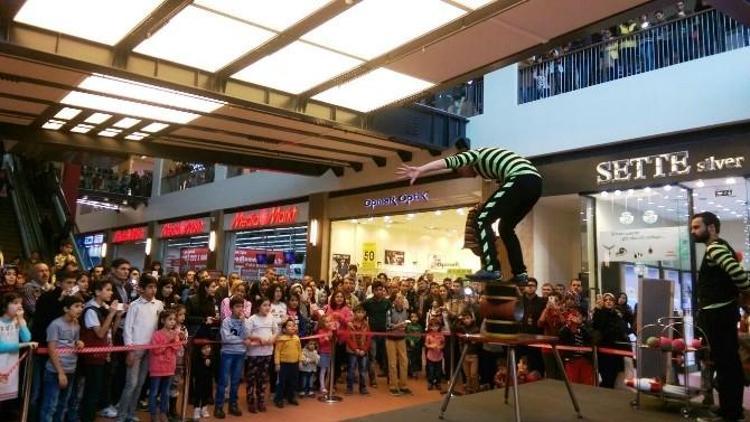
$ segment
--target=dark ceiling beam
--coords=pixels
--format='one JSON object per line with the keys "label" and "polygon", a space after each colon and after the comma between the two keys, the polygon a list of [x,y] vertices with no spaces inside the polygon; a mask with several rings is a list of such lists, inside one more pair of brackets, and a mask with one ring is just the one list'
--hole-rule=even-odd
{"label": "dark ceiling beam", "polygon": [[122,67],[126,64],[129,55],[133,48],[149,37],[183,9],[192,3],[192,0],[164,0],[150,15],[134,28],[121,40],[114,46],[114,65]]}
{"label": "dark ceiling beam", "polygon": [[411,152],[407,151],[398,151],[398,154],[402,162],[408,162],[412,161],[413,157],[413,155]]}
{"label": "dark ceiling beam", "polygon": [[[143,100],[138,101],[149,105],[186,112],[261,128],[282,131],[304,136],[315,137],[331,141],[343,143],[343,153],[348,145],[354,145],[391,152],[399,152],[398,144],[407,142],[395,141],[390,136],[388,145],[380,145],[333,135],[321,135],[314,131],[283,126],[278,124],[263,122],[224,114],[204,113],[190,109]],[[75,90],[86,93],[101,95],[98,91],[81,88],[28,76],[22,76],[0,72],[0,77],[17,82],[24,82],[64,90]],[[58,103],[52,101],[36,100],[31,97],[25,97],[25,101],[34,101],[53,105]],[[129,101],[134,101],[130,98],[122,95],[108,94],[108,97]],[[192,127],[197,129],[202,127],[193,125]],[[423,145],[413,145],[423,149]],[[348,130],[339,128],[341,130],[348,132]]]}
{"label": "dark ceiling beam", "polygon": [[362,0],[337,0],[327,4],[327,5],[285,30],[258,48],[247,53],[215,72],[215,78],[219,81],[227,78],[250,65],[267,56],[281,49],[295,41],[308,32],[340,14],[361,1]]}
{"label": "dark ceiling beam", "polygon": [[0,2],[0,37],[4,40],[10,40],[10,29],[13,19],[25,2],[25,0],[5,0]]}
{"label": "dark ceiling beam", "polygon": [[468,14],[463,17],[438,28],[399,47],[369,61],[342,75],[318,85],[302,93],[298,96],[301,104],[317,94],[360,76],[370,71],[386,65],[427,47],[470,27],[485,21],[529,0],[498,0]]}
{"label": "dark ceiling beam", "polygon": [[304,163],[278,158],[248,154],[239,154],[235,152],[226,152],[209,149],[192,148],[176,145],[168,145],[151,142],[125,141],[117,139],[64,132],[45,130],[10,124],[0,124],[0,131],[5,139],[38,144],[50,145],[55,147],[95,152],[102,154],[129,155],[159,157],[168,157],[180,161],[202,161],[307,175],[320,176],[330,169],[340,168],[342,172],[344,167],[312,163]]}

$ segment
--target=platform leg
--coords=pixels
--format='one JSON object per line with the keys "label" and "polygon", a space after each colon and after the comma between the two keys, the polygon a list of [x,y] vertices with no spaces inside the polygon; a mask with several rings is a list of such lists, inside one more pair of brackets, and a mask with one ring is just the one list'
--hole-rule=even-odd
{"label": "platform leg", "polygon": [[506,378],[504,396],[505,404],[507,405],[508,404],[509,394],[510,383],[511,383],[510,377],[511,371],[510,356],[510,352],[508,349],[506,352]]}
{"label": "platform leg", "polygon": [[460,373],[461,368],[467,352],[469,345],[468,340],[463,346],[459,361],[454,370],[450,380],[449,387],[443,400],[441,408],[441,412],[439,416],[442,420],[446,411],[455,387],[456,381]]}
{"label": "platform leg", "polygon": [[559,369],[561,370],[566,387],[572,403],[575,410],[579,419],[582,417],[579,405],[576,397],[573,391],[570,383],[557,347],[553,343],[552,347],[555,358]]}
{"label": "platform leg", "polygon": [[509,346],[508,352],[510,360],[511,372],[510,374],[512,378],[514,399],[514,406],[515,422],[521,422],[520,405],[519,398],[518,385],[517,372],[516,353],[515,346]]}

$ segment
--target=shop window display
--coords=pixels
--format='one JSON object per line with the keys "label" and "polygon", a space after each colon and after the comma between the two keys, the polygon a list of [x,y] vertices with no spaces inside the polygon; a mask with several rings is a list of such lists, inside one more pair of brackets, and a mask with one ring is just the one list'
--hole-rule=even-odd
{"label": "shop window display", "polygon": [[329,267],[331,271],[340,273],[350,264],[358,264],[359,273],[373,275],[384,271],[391,276],[416,277],[429,270],[437,277],[457,277],[472,273],[479,269],[479,263],[475,255],[467,249],[463,249],[467,207],[385,216],[375,216],[335,221],[331,225],[331,243]]}
{"label": "shop window display", "polygon": [[307,225],[302,225],[288,227],[268,228],[235,232],[231,234],[232,239],[227,244],[227,271],[240,273],[242,279],[258,280],[269,266],[274,266],[278,275],[286,275],[291,278],[300,278],[304,275],[307,240]]}

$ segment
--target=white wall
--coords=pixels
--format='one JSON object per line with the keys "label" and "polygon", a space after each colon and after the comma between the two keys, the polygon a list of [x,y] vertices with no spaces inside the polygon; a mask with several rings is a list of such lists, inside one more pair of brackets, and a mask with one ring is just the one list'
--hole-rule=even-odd
{"label": "white wall", "polygon": [[471,119],[467,132],[474,146],[502,146],[527,156],[534,156],[651,136],[743,121],[750,119],[750,48],[743,48],[572,92],[521,105],[517,104],[517,65],[512,65],[489,74],[484,77],[484,113]]}
{"label": "white wall", "polygon": [[543,199],[538,202],[533,211],[533,245],[534,250],[533,271],[531,275],[538,279],[541,284],[545,282],[560,283],[566,283],[581,271],[581,234],[579,214],[577,210],[572,211],[551,206]]}

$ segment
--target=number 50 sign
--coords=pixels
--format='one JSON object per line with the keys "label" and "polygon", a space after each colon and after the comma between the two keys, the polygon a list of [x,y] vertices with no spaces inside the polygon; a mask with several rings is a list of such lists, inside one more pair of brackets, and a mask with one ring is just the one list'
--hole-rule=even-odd
{"label": "number 50 sign", "polygon": [[361,270],[364,272],[374,272],[376,269],[376,242],[364,242],[362,245],[362,261]]}

